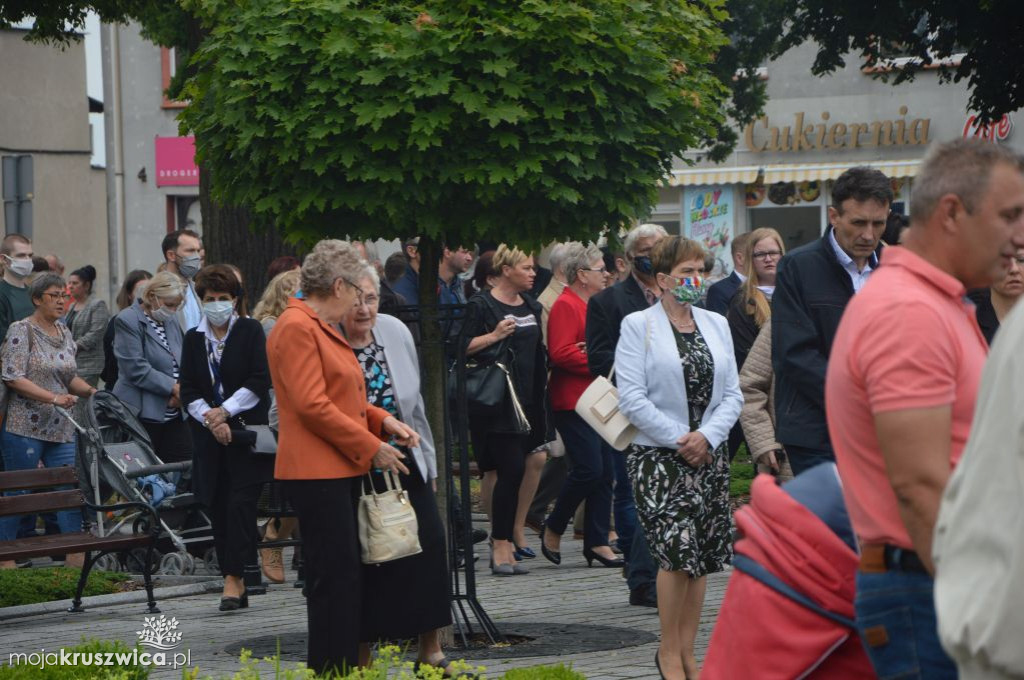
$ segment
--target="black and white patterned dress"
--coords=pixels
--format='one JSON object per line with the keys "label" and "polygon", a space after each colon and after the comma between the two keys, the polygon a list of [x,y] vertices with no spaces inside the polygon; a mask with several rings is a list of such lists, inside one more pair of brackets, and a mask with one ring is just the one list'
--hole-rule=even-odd
{"label": "black and white patterned dress", "polygon": [[[637,445],[630,446],[627,467],[633,485],[638,518],[660,567],[670,571],[684,571],[694,578],[721,571],[731,557],[731,527],[729,515],[729,468],[727,447],[724,442],[712,451],[712,462],[696,468],[690,466],[674,449]],[[698,328],[693,333],[678,333],[673,328],[683,369],[691,432],[700,427],[713,390],[714,364],[710,350]]]}

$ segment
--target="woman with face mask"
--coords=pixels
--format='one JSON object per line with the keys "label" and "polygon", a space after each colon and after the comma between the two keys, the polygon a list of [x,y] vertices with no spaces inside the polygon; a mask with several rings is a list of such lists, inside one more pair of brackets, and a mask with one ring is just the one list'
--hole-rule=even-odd
{"label": "woman with face mask", "polygon": [[[153,276],[150,272],[143,270],[132,270],[126,277],[116,297],[116,303],[120,312],[139,301],[143,290]],[[103,339],[104,361],[103,370],[100,376],[107,390],[111,390],[117,381],[118,373],[117,361],[113,349],[116,314],[108,322]]]}
{"label": "woman with face mask", "polygon": [[662,638],[654,661],[663,678],[681,680],[698,676],[694,644],[702,606],[706,574],[722,571],[731,554],[727,436],[741,411],[742,401],[729,325],[721,315],[692,306],[704,293],[704,250],[698,242],[674,235],[659,242],[651,252],[652,268],[658,286],[664,291],[658,303],[623,319],[615,361],[620,410],[640,431],[628,451],[627,467],[633,486],[639,522],[660,568],[657,578],[658,609]]}
{"label": "woman with face mask", "polygon": [[259,321],[238,315],[237,307],[242,293],[241,285],[232,268],[226,265],[210,265],[199,271],[195,278],[195,290],[203,309],[203,320],[186,334],[182,351],[181,402],[187,409],[196,454],[193,466],[193,491],[209,510],[219,567],[225,580],[219,610],[232,611],[249,606],[242,575],[245,564],[256,564],[257,522],[257,501],[263,483],[272,481],[275,455],[253,453],[250,442],[236,439],[236,435],[254,425],[266,425],[271,383],[265,348],[265,335]]}
{"label": "woman with face mask", "polygon": [[[183,333],[175,315],[183,300],[184,287],[179,277],[169,272],[158,272],[143,290],[139,301],[119,313],[115,320],[114,354],[118,364],[118,376],[112,392],[133,409],[148,433],[156,455],[164,462],[190,461],[192,457],[192,440],[182,417],[179,381]],[[186,484],[179,481],[179,492]]]}

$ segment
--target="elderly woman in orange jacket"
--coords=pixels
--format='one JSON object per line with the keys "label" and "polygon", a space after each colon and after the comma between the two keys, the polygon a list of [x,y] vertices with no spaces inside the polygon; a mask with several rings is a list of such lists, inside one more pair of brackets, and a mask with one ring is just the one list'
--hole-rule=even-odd
{"label": "elderly woman in orange jacket", "polygon": [[385,410],[368,404],[363,372],[350,346],[336,326],[363,294],[357,283],[367,266],[350,244],[337,240],[323,240],[306,256],[301,273],[302,300],[292,298],[269,337],[267,351],[279,412],[279,445],[274,476],[281,480],[303,528],[308,624],[308,666],[319,674],[356,667],[358,660],[359,627],[362,607],[361,570],[355,507],[362,476],[372,468],[408,473],[401,453],[384,439],[412,448],[418,446],[419,436]]}

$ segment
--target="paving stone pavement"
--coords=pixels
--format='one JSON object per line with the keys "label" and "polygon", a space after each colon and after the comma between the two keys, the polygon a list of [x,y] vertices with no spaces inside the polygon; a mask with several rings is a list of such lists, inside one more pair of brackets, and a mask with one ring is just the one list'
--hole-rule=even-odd
{"label": "paving stone pavement", "polygon": [[[555,567],[540,556],[539,540],[531,534],[529,542],[539,556],[527,562],[531,574],[513,577],[492,577],[487,568],[486,543],[477,547],[481,557],[477,566],[479,601],[498,626],[520,622],[594,624],[640,629],[658,634],[658,620],[654,609],[629,606],[626,585],[618,569],[587,567],[582,557],[582,545],[567,534],[563,542],[563,564]],[[266,595],[250,597],[250,608],[225,614],[217,610],[218,592],[159,601],[161,613],[177,619],[184,639],[180,649],[189,649],[192,666],[200,668],[200,677],[229,675],[237,669],[237,658],[223,650],[233,643],[262,636],[305,631],[306,618],[304,597],[289,583],[272,586]],[[122,640],[133,646],[147,612],[143,603],[95,606],[82,613],[51,613],[0,621],[0,663],[7,663],[9,653],[57,649],[78,643],[84,636]],[[614,680],[628,678],[658,678],[653,659],[656,642],[629,648],[575,655],[570,648],[555,656],[482,661],[492,679],[511,668],[560,663],[570,664],[591,680]],[[728,580],[728,573],[710,575],[697,641],[698,658],[703,658]],[[153,678],[181,678],[181,670],[162,669],[153,671]],[[451,649],[450,657],[459,658],[458,649]],[[294,580],[294,572],[288,571],[288,581]]]}

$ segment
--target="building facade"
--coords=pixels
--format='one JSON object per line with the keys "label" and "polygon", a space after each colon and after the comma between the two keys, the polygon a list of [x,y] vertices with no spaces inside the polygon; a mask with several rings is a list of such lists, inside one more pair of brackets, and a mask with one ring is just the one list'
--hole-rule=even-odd
{"label": "building facade", "polygon": [[652,218],[676,233],[683,233],[703,241],[716,252],[720,275],[730,272],[729,242],[735,234],[770,226],[781,232],[788,250],[818,238],[828,226],[827,210],[833,180],[849,167],[868,164],[891,176],[895,193],[894,211],[905,213],[918,167],[929,145],[969,135],[986,135],[992,142],[1024,148],[1024,137],[1014,134],[1012,114],[987,129],[979,130],[967,108],[968,94],[965,84],[941,84],[935,69],[921,69],[913,81],[894,86],[876,79],[861,69],[855,54],[848,59],[846,67],[823,79],[809,73],[816,46],[807,44],[791,50],[761,70],[766,79],[769,98],[764,117],[739,130],[739,145],[728,160],[719,165],[700,161],[697,153],[687,155],[693,166],[680,160],[663,188]]}
{"label": "building facade", "polygon": [[57,254],[66,266],[65,275],[87,263],[98,270],[94,289],[101,297],[109,298],[110,264],[110,245],[108,241],[104,171],[91,165],[90,101],[87,95],[85,51],[82,42],[73,42],[64,49],[25,41],[26,30],[2,29],[0,33],[0,150],[2,165],[4,214],[2,219],[5,234],[20,233],[32,239],[36,255]]}
{"label": "building facade", "polygon": [[139,267],[153,272],[163,260],[159,242],[170,231],[186,227],[203,232],[198,196],[199,175],[194,162],[194,145],[190,137],[179,136],[176,116],[186,104],[168,99],[164,93],[176,68],[175,51],[159,47],[141,37],[138,24],[103,24],[102,35],[106,137],[107,181],[111,238],[117,245],[119,271],[123,274]]}

